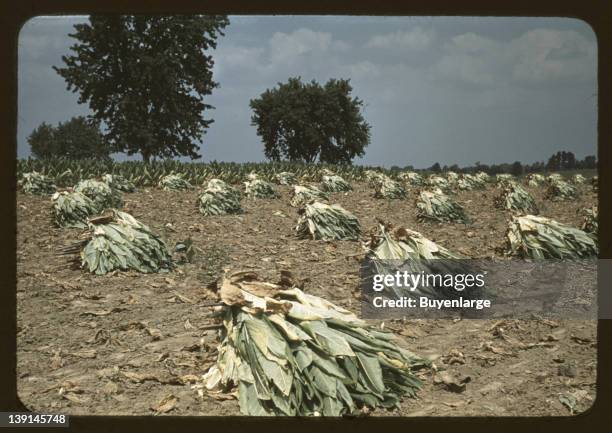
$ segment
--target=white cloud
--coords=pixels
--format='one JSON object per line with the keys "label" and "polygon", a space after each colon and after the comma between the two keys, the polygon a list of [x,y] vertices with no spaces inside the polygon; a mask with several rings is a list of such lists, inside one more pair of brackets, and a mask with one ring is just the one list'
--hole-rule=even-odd
{"label": "white cloud", "polygon": [[344,52],[345,52],[351,49],[351,45],[348,43],[344,41],[340,40],[335,40],[332,45],[333,50]]}
{"label": "white cloud", "polygon": [[259,67],[259,63],[266,50],[258,47],[249,47],[233,45],[220,45],[214,54],[214,80],[219,81],[228,72],[237,72],[243,74],[247,71],[251,71]]}
{"label": "white cloud", "polygon": [[433,45],[435,38],[435,34],[433,30],[427,30],[418,26],[410,31],[401,31],[380,35],[376,35],[372,37],[366,42],[365,47],[369,48],[386,49],[390,50],[397,49],[405,49],[419,51],[427,49]]}
{"label": "white cloud", "polygon": [[552,84],[569,79],[580,81],[592,80],[596,73],[596,44],[574,30],[533,29],[507,42],[498,41],[471,33],[456,36],[444,45],[445,52],[433,69],[439,79],[454,80],[477,86],[499,86],[513,84],[547,83]]}
{"label": "white cloud", "polygon": [[369,61],[363,61],[348,65],[346,69],[348,76],[352,78],[362,78],[371,79],[379,75],[381,70],[381,67]]}
{"label": "white cloud", "polygon": [[302,28],[290,33],[276,32],[269,41],[270,59],[272,63],[287,63],[310,53],[320,53],[328,51],[332,45],[332,37],[330,33],[322,32],[316,32],[306,28]]}
{"label": "white cloud", "polygon": [[495,53],[500,47],[500,43],[488,38],[470,32],[453,37],[445,46],[446,50],[457,52],[472,54],[481,54],[490,55]]}
{"label": "white cloud", "polygon": [[593,78],[596,72],[596,64],[597,48],[595,43],[588,40],[582,35],[572,30],[564,31],[545,29],[537,29],[526,32],[518,38],[511,41],[508,47],[508,55],[513,61],[512,76],[515,80],[533,82],[561,79],[570,79],[585,80]]}
{"label": "white cloud", "polygon": [[[220,44],[215,54],[215,79],[221,82],[230,80],[235,82],[233,88],[238,87],[242,88],[251,86],[257,83],[267,83],[273,85],[280,81],[284,81],[291,76],[300,76],[307,81],[314,78],[319,80],[336,77],[337,66],[344,64],[340,57],[351,53],[351,45],[340,39],[334,39],[331,33],[315,31],[307,28],[300,28],[290,33],[276,32],[264,43],[257,46],[231,45]],[[321,71],[325,71],[325,75],[321,76]],[[241,77],[236,84],[236,77]]]}

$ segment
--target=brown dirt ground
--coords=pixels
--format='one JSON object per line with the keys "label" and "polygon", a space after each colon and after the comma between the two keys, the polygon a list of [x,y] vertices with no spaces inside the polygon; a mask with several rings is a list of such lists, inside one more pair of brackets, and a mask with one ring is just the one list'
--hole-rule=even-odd
{"label": "brown dirt ground", "polygon": [[[276,280],[279,269],[288,269],[300,278],[306,278],[305,290],[360,313],[357,295],[360,243],[298,240],[293,231],[297,218],[296,210],[289,206],[289,187],[280,187],[281,200],[242,200],[246,213],[240,216],[202,217],[194,206],[198,191],[172,192],[150,189],[124,195],[127,210],[164,237],[170,246],[190,236],[200,251],[193,263],[181,265],[173,273],[150,275],[122,272],[109,276],[94,276],[66,265],[66,258],[55,255],[58,248],[75,242],[80,230],[53,228],[48,199],[18,194],[17,294],[18,304],[18,391],[21,401],[32,410],[85,415],[147,415],[166,411],[170,415],[239,415],[238,402],[198,395],[192,384],[215,360],[216,330],[206,328],[211,322],[205,304],[216,298],[206,286],[220,276],[223,268],[258,270],[266,278]],[[401,344],[433,360],[436,370],[421,373],[425,385],[416,399],[404,399],[399,410],[372,412],[380,416],[513,416],[570,415],[570,410],[559,401],[561,396],[576,400],[575,414],[590,408],[595,398],[596,356],[596,322],[528,320],[448,320],[413,320],[385,324],[399,334]],[[475,222],[471,225],[423,223],[416,221],[415,192],[406,200],[373,200],[372,191],[366,184],[356,184],[353,193],[333,195],[332,200],[357,215],[365,231],[376,224],[376,217],[417,230],[446,247],[473,257],[500,256],[496,248],[502,245],[508,214],[493,207],[494,188],[455,195]],[[586,184],[579,200],[558,203],[544,202],[541,190],[530,188],[542,210],[541,214],[578,227],[582,220],[577,210],[596,202],[596,196]],[[460,379],[469,377],[463,392],[450,392],[433,379],[445,371]],[[171,222],[173,231],[164,227]]]}

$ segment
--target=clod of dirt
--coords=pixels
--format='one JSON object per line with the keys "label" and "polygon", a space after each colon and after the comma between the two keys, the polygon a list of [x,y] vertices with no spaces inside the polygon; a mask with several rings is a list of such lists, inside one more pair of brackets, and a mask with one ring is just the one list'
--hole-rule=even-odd
{"label": "clod of dirt", "polygon": [[468,382],[472,381],[470,376],[461,377],[457,377],[446,371],[442,371],[435,374],[433,381],[434,384],[442,387],[447,390],[451,392],[460,393],[464,391]]}
{"label": "clod of dirt", "polygon": [[559,376],[563,376],[567,377],[572,378],[576,377],[577,373],[576,367],[571,364],[563,364],[558,366],[558,370],[557,371]]}
{"label": "clod of dirt", "polygon": [[456,349],[451,349],[448,355],[444,356],[442,359],[445,364],[449,365],[460,364],[464,364],[465,362],[465,358],[463,353]]}
{"label": "clod of dirt", "polygon": [[546,378],[549,377],[549,374],[545,372],[540,372],[542,373],[538,373],[535,377],[536,382],[541,383],[545,382]]}
{"label": "clod of dirt", "polygon": [[102,390],[104,393],[110,395],[119,393],[119,387],[116,383],[112,382],[108,382],[103,386]]}
{"label": "clod of dirt", "polygon": [[498,392],[502,392],[504,391],[503,387],[503,383],[498,381],[494,381],[486,385],[479,390],[480,394],[485,395],[492,393]]}

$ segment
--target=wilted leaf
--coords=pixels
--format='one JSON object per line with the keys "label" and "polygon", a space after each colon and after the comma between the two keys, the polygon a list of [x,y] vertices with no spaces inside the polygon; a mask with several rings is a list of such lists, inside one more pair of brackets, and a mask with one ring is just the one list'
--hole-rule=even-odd
{"label": "wilted leaf", "polygon": [[573,395],[569,394],[564,394],[559,396],[559,400],[564,406],[568,408],[571,414],[573,414],[576,408],[577,403],[576,399]]}

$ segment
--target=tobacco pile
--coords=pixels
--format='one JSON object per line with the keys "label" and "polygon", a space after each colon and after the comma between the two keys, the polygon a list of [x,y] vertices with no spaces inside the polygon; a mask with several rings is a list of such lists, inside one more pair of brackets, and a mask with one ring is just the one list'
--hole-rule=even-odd
{"label": "tobacco pile", "polygon": [[129,214],[111,208],[106,215],[88,219],[88,230],[83,241],[61,250],[61,254],[76,254],[75,261],[79,261],[82,268],[98,275],[103,275],[109,272],[134,270],[145,273],[150,273],[171,270],[174,265],[170,254],[163,240],[146,226]]}
{"label": "tobacco pile", "polygon": [[53,194],[56,190],[55,186],[52,179],[35,171],[31,171],[33,172],[24,173],[19,183],[21,187],[23,192],[28,194],[43,195],[48,195]]}
{"label": "tobacco pile", "polygon": [[421,186],[425,184],[423,177],[419,174],[415,172],[404,172],[399,174],[398,178],[403,181],[408,183],[413,186]]}
{"label": "tobacco pile", "polygon": [[406,198],[406,191],[404,187],[398,182],[393,180],[387,176],[383,175],[374,181],[375,191],[374,198],[395,199],[401,199]]}
{"label": "tobacco pile", "polygon": [[453,222],[468,223],[469,221],[462,206],[457,203],[439,189],[429,191],[421,191],[417,203],[417,218],[420,220],[430,220],[440,222]]}
{"label": "tobacco pile", "polygon": [[161,178],[158,184],[158,186],[165,190],[170,191],[178,191],[190,189],[192,188],[192,185],[179,174],[170,174]]}
{"label": "tobacco pile", "polygon": [[110,186],[110,187],[120,191],[127,192],[134,192],[136,189],[134,184],[124,177],[120,175],[116,174],[106,174],[102,176],[102,180]]}
{"label": "tobacco pile", "polygon": [[293,185],[297,183],[297,179],[294,173],[288,172],[281,172],[276,175],[277,182],[281,185]]}
{"label": "tobacco pile", "polygon": [[[415,273],[450,275],[454,273],[461,273],[466,274],[472,271],[471,267],[466,261],[467,257],[454,253],[426,238],[418,232],[401,227],[394,228],[389,224],[381,223],[369,232],[369,239],[364,246],[368,252],[366,258],[371,261],[377,274],[384,275],[393,275],[399,270]],[[452,286],[446,287],[420,285],[413,291],[409,291],[404,287],[388,287],[396,297],[426,295],[432,298],[442,298],[449,299],[462,295],[461,291],[455,290]],[[474,290],[467,295],[472,296],[479,295]]]}
{"label": "tobacco pile", "polygon": [[246,415],[259,416],[338,416],[355,413],[361,408],[396,408],[402,397],[414,397],[422,384],[413,371],[427,366],[428,362],[399,346],[393,335],[370,326],[353,314],[321,298],[306,294],[285,278],[283,285],[260,281],[256,273],[238,272],[225,278],[218,293],[222,304],[223,332],[216,363],[204,376],[205,386],[212,392],[226,392],[236,389],[241,412]]}
{"label": "tobacco pile", "polygon": [[52,198],[52,211],[55,224],[60,227],[66,227],[85,228],[89,217],[96,214],[101,211],[90,198],[78,192],[72,192],[64,191],[55,193]]}
{"label": "tobacco pile", "polygon": [[251,198],[278,198],[279,194],[275,191],[274,186],[270,183],[260,179],[255,178],[246,182],[245,183],[245,187],[247,196]]}
{"label": "tobacco pile", "polygon": [[296,229],[299,238],[305,238],[325,240],[358,240],[361,234],[361,227],[356,217],[345,209],[338,205],[329,205],[317,201],[304,205],[299,211],[300,215]]}
{"label": "tobacco pile", "polygon": [[507,254],[525,258],[540,259],[573,259],[590,257],[598,255],[598,249],[596,241],[593,237],[581,230],[560,223],[554,220],[540,216],[528,215],[524,216],[514,216],[510,222],[506,234],[506,244]]}
{"label": "tobacco pile", "polygon": [[500,208],[508,210],[517,211],[537,215],[539,212],[537,205],[533,197],[522,187],[516,182],[507,182],[502,188],[501,192],[495,199],[495,205]]}
{"label": "tobacco pile", "polygon": [[208,182],[207,188],[198,198],[197,205],[200,213],[206,216],[234,214],[244,213],[240,202],[241,196],[240,192],[221,180],[217,179],[213,179]]}
{"label": "tobacco pile", "polygon": [[291,199],[290,204],[294,207],[300,207],[309,202],[318,200],[322,200],[326,201],[330,198],[327,193],[313,186],[301,185],[295,185],[293,190]]}
{"label": "tobacco pile", "polygon": [[322,175],[321,189],[326,192],[347,192],[352,190],[351,185],[340,176],[331,174],[331,175]]}
{"label": "tobacco pile", "polygon": [[89,179],[79,182],[74,188],[75,191],[81,193],[91,199],[95,203],[96,207],[100,211],[107,208],[119,208],[123,205],[123,201],[121,197],[121,193],[104,182],[93,179]]}
{"label": "tobacco pile", "polygon": [[575,186],[566,181],[557,178],[553,178],[549,182],[549,186],[545,194],[546,198],[552,201],[564,201],[571,200],[577,197],[578,192]]}

